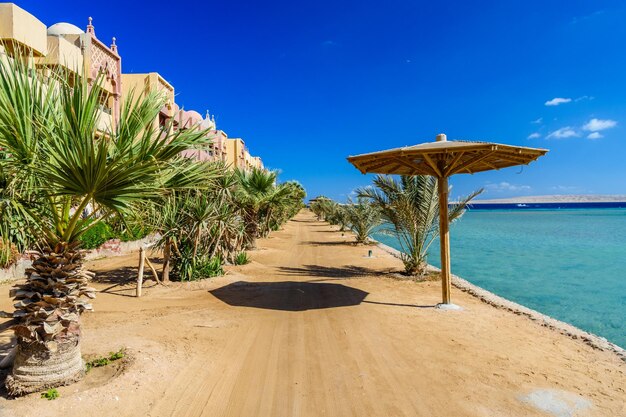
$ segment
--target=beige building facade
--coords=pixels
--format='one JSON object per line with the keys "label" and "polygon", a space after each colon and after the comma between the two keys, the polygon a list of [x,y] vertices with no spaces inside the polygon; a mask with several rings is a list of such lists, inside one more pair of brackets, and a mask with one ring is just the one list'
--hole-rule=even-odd
{"label": "beige building facade", "polygon": [[161,109],[157,117],[154,122],[154,127],[163,128],[171,123],[178,124],[178,119],[179,109],[175,102],[175,92],[174,87],[157,72],[151,72],[145,73],[122,74],[122,96],[123,100],[136,100],[151,92],[157,92],[164,95],[166,99],[166,103]]}
{"label": "beige building facade", "polygon": [[101,113],[98,127],[102,132],[114,128],[119,117],[121,94],[121,58],[118,54],[114,38],[111,45],[107,46],[96,37],[91,17],[85,31],[74,25],[62,22],[54,24],[48,27],[31,14],[12,3],[0,3],[0,32],[1,52],[13,59],[33,59],[38,71],[46,76],[57,67],[82,76],[86,76],[91,84],[100,76],[103,93],[100,104]]}
{"label": "beige building facade", "polygon": [[160,128],[171,126],[175,129],[204,129],[212,140],[210,147],[206,150],[190,152],[189,156],[202,160],[222,161],[234,168],[247,170],[254,167],[262,168],[261,158],[250,155],[241,138],[229,139],[226,133],[217,129],[214,117],[210,116],[208,110],[204,117],[194,110],[184,110],[177,105],[174,86],[157,72],[134,74],[122,74],[122,60],[114,37],[109,47],[97,37],[91,16],[88,20],[85,30],[66,22],[56,23],[48,27],[33,15],[13,3],[0,3],[0,56],[16,59],[32,59],[36,69],[46,76],[56,69],[62,69],[86,77],[90,83],[100,80],[103,92],[100,103],[99,131],[106,132],[115,128],[119,119],[122,103],[132,92],[136,98],[151,91],[163,92],[168,99],[154,122],[154,126]]}

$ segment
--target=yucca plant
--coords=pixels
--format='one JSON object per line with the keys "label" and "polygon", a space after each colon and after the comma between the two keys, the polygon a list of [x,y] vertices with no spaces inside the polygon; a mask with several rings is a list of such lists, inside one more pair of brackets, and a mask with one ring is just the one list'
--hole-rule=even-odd
{"label": "yucca plant", "polygon": [[0,57],[0,147],[6,155],[1,159],[2,169],[10,179],[16,192],[15,197],[28,212],[39,250],[26,274],[26,282],[15,287],[11,293],[15,298],[14,329],[17,340],[17,350],[12,373],[5,382],[10,395],[20,395],[66,384],[81,378],[85,374],[80,351],[80,314],[92,308],[87,300],[95,297],[95,290],[87,285],[91,274],[83,268],[83,255],[79,247],[81,235],[113,214],[123,216],[132,203],[157,198],[175,188],[193,187],[202,175],[203,168],[180,157],[182,151],[207,145],[204,133],[191,131],[177,132],[155,130],[153,123],[165,101],[162,96],[150,93],[136,100],[132,96],[126,100],[116,127],[105,132],[98,131],[99,103],[102,93],[100,78],[89,84],[85,76],[70,77],[67,73],[57,72],[43,80],[32,65],[21,60]]}
{"label": "yucca plant", "polygon": [[235,264],[238,265],[244,265],[249,263],[250,261],[249,257],[247,253],[242,251],[237,254],[235,258]]}
{"label": "yucca plant", "polygon": [[223,262],[220,257],[216,257],[210,258],[206,257],[201,259],[197,262],[196,268],[192,279],[201,279],[214,277],[219,276],[224,274],[223,266]]}
{"label": "yucca plant", "polygon": [[238,186],[235,192],[235,201],[242,210],[246,227],[246,244],[249,249],[254,249],[256,246],[256,240],[261,235],[267,216],[266,212],[274,202],[277,197],[276,184],[277,176],[277,172],[254,168],[248,171],[237,170]]}
{"label": "yucca plant", "polygon": [[[423,275],[426,271],[428,249],[439,234],[439,225],[438,221],[439,205],[437,179],[430,176],[401,176],[399,181],[390,176],[378,175],[373,182],[374,187],[361,188],[357,192],[359,197],[369,199],[374,207],[378,208],[384,222],[384,227],[380,230],[395,237],[401,245],[402,258],[407,274],[414,275]],[[461,217],[470,201],[483,191],[481,189],[451,205],[449,212],[449,222],[453,222]]]}
{"label": "yucca plant", "polygon": [[355,202],[351,200],[346,205],[342,206],[338,209],[344,212],[350,228],[355,235],[356,243],[363,244],[367,243],[376,226],[378,226],[381,222],[381,213],[377,206],[371,203],[369,199],[359,196]]}

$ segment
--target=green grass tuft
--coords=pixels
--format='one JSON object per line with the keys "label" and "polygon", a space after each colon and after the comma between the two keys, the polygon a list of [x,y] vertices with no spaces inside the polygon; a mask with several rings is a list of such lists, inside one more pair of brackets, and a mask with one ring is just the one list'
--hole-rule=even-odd
{"label": "green grass tuft", "polygon": [[92,368],[105,366],[110,364],[112,362],[121,359],[125,356],[124,348],[123,348],[116,352],[110,352],[108,356],[101,357],[90,361],[85,364],[86,372],[89,372]]}
{"label": "green grass tuft", "polygon": [[238,265],[244,265],[249,263],[250,261],[250,259],[247,253],[245,252],[241,252],[237,254],[235,258],[235,264]]}
{"label": "green grass tuft", "polygon": [[41,398],[44,399],[50,400],[54,400],[60,396],[59,392],[57,391],[58,390],[53,388],[41,394]]}

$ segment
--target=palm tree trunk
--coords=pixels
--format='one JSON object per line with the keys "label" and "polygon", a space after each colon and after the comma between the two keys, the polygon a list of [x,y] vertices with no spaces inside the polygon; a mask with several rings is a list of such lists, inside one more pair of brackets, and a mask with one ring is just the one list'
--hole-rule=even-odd
{"label": "palm tree trunk", "polygon": [[58,343],[56,351],[50,351],[43,344],[35,343],[18,343],[12,374],[7,377],[6,382],[7,392],[12,396],[18,396],[41,391],[56,387],[70,384],[82,379],[85,373],[85,367],[81,356],[80,343],[80,337],[76,336]]}
{"label": "palm tree trunk", "polygon": [[246,227],[248,239],[247,245],[247,249],[256,249],[256,241],[258,237],[258,226],[256,222],[253,221],[249,223]]}
{"label": "palm tree trunk", "polygon": [[6,379],[6,386],[10,396],[22,395],[72,383],[82,378],[85,372],[80,350],[80,314],[92,306],[81,297],[95,298],[95,290],[87,286],[92,274],[82,268],[82,254],[71,245],[60,243],[54,248],[49,248],[43,251],[26,272],[27,277],[26,282],[13,288],[11,292],[16,299],[14,316],[19,322],[13,327],[17,340],[17,351],[12,372]]}

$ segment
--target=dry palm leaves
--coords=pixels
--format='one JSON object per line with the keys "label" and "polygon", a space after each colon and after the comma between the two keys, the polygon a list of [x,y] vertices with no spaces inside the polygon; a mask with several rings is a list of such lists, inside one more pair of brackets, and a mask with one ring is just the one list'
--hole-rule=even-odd
{"label": "dry palm leaves", "polygon": [[49,350],[54,351],[59,341],[76,337],[80,335],[79,315],[86,310],[92,310],[92,305],[86,300],[95,298],[95,289],[88,286],[89,280],[94,274],[82,268],[83,254],[70,245],[59,243],[55,248],[44,250],[34,262],[31,268],[26,271],[27,279],[24,284],[16,285],[11,291],[11,295],[15,300],[13,317],[20,320],[20,324],[13,326],[16,335],[22,342],[31,343],[41,343]]}

